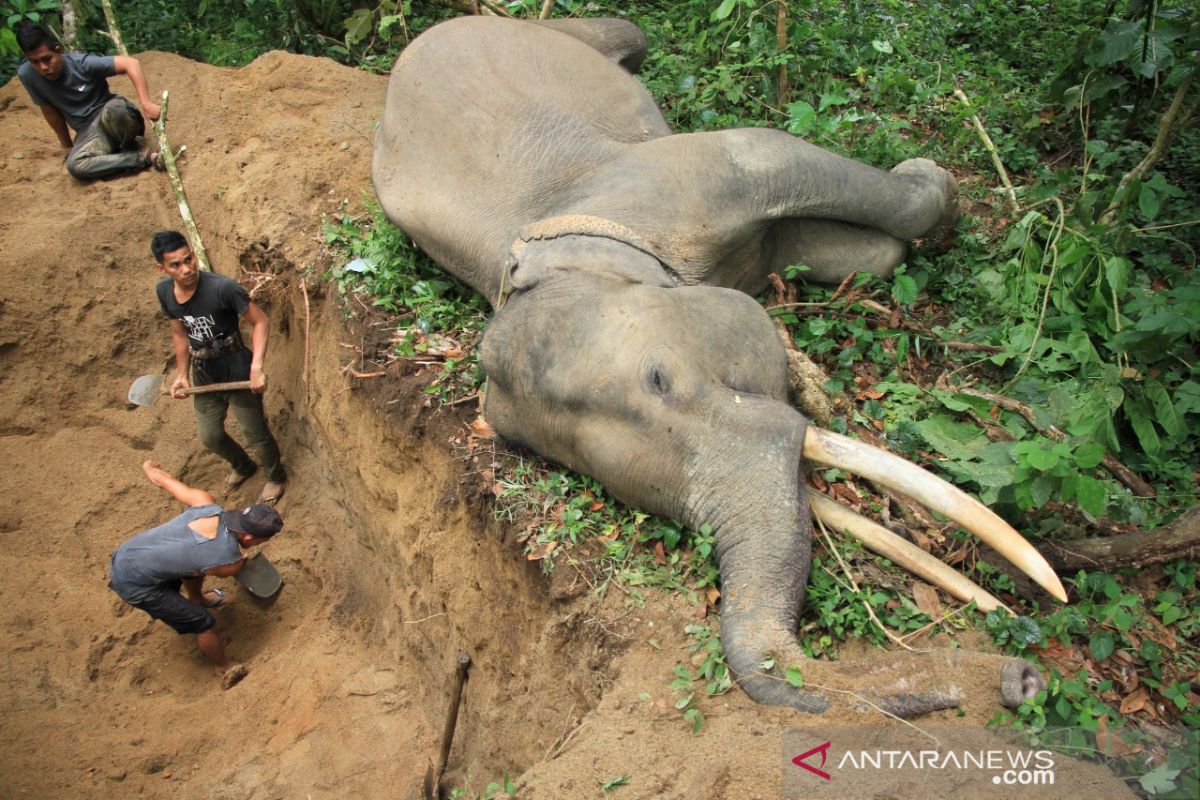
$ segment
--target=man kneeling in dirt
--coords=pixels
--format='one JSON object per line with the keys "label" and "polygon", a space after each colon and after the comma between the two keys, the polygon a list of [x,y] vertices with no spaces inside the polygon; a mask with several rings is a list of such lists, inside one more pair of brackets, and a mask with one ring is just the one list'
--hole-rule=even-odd
{"label": "man kneeling in dirt", "polygon": [[225,653],[209,609],[225,604],[225,595],[220,589],[202,587],[206,576],[231,577],[240,573],[247,562],[241,549],[261,545],[273,537],[284,526],[281,517],[270,505],[259,504],[240,510],[223,511],[208,492],[190,487],[169,474],[156,462],[148,460],[141,466],[149,480],[189,508],[168,522],[138,534],[120,545],[112,556],[110,587],[127,603],[168,624],[179,634],[195,634],[198,647],[222,678],[222,687],[228,689],[248,674],[244,665],[231,663]]}
{"label": "man kneeling in dirt", "polygon": [[[106,78],[119,74],[127,75],[135,88],[143,111],[150,120],[158,119],[161,108],[150,100],[148,86],[139,60],[129,56],[107,56],[73,53],[65,54],[46,28],[39,24],[27,21],[17,28],[17,41],[27,60],[18,67],[18,75],[33,102],[38,106],[63,147],[69,150],[66,160],[67,171],[78,179],[93,179],[133,170],[143,170],[150,166],[163,167],[160,155],[147,149],[139,152],[136,139],[144,134],[145,126],[141,112],[125,98],[110,91]],[[73,144],[68,126],[77,133]]]}
{"label": "man kneeling in dirt", "polygon": [[[225,418],[231,405],[241,430],[260,457],[267,480],[258,497],[257,503],[273,503],[283,495],[286,478],[278,447],[266,421],[262,396],[268,386],[263,368],[269,332],[269,319],[236,281],[198,268],[194,252],[179,231],[160,231],[150,242],[158,270],[167,277],[157,283],[156,290],[162,311],[170,319],[177,371],[171,390],[173,397],[184,398],[178,391],[189,387],[248,380],[251,389],[193,394],[198,436],[207,449],[229,462],[233,470],[224,481],[229,490],[238,487],[257,470],[256,464],[225,431]],[[252,325],[251,349],[244,347],[239,328],[239,318]]]}

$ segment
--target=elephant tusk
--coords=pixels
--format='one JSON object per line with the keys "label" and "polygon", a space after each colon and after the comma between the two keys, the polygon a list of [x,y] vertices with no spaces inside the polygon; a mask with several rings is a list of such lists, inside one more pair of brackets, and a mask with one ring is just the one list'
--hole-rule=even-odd
{"label": "elephant tusk", "polygon": [[850,471],[903,493],[954,521],[983,540],[1058,600],[1067,602],[1066,593],[1058,577],[1042,555],[1020,534],[989,509],[956,487],[895,455],[832,432],[810,426],[806,430],[803,453],[806,459]]}
{"label": "elephant tusk", "polygon": [[1012,613],[1001,601],[954,569],[882,526],[842,506],[810,488],[805,488],[813,516],[834,528],[845,531],[870,549],[964,602],[975,601],[978,608],[986,613],[999,608]]}

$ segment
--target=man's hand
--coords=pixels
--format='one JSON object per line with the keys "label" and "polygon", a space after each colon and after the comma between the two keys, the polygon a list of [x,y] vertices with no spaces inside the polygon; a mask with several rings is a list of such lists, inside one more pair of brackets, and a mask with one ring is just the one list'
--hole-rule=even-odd
{"label": "man's hand", "polygon": [[180,393],[180,390],[190,388],[190,383],[186,376],[177,376],[171,387],[170,392],[172,397],[178,399],[183,399],[187,397],[187,395]]}
{"label": "man's hand", "polygon": [[267,381],[264,370],[261,366],[252,366],[250,370],[250,388],[252,392],[262,394],[267,389]]}
{"label": "man's hand", "polygon": [[161,113],[161,106],[153,103],[147,103],[142,106],[143,113],[151,122],[158,120]]}

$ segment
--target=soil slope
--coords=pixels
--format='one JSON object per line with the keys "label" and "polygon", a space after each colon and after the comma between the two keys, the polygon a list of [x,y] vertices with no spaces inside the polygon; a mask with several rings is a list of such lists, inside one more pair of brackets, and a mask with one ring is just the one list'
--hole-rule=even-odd
{"label": "soil slope", "polygon": [[[164,399],[152,408],[131,408],[124,398],[134,376],[163,371],[170,360],[168,323],[158,316],[148,240],[155,230],[180,226],[165,176],[151,172],[83,185],[67,176],[52,134],[15,79],[0,91],[0,572],[0,624],[7,662],[0,676],[0,798],[320,798],[409,796],[436,752],[456,650],[467,650],[474,660],[447,778],[476,792],[505,773],[523,782],[522,798],[602,798],[600,783],[625,774],[620,797],[743,798],[779,796],[782,729],[824,723],[757,706],[736,691],[702,704],[709,722],[693,737],[667,688],[674,665],[690,657],[682,631],[695,612],[677,599],[631,608],[622,594],[555,602],[543,577],[465,500],[464,482],[471,469],[450,442],[462,436],[462,419],[425,408],[420,391],[392,377],[353,385],[342,367],[352,360],[366,308],[339,300],[319,279],[330,263],[319,242],[321,215],[359,206],[369,186],[370,138],[384,98],[385,80],[317,59],[271,52],[238,71],[200,65],[167,53],[142,55],[153,92],[171,89],[171,142],[189,146],[182,162],[188,193],[216,270],[250,285],[272,320],[268,405],[292,480],[280,506],[287,528],[265,551],[284,573],[285,589],[272,603],[257,602],[230,580],[217,582],[234,600],[216,614],[229,653],[252,669],[245,682],[223,693],[192,641],[126,607],[106,588],[109,553],[124,539],[177,513],[176,503],[143,480],[138,464],[152,457],[189,483],[218,492],[226,467],[197,444],[189,403]],[[259,476],[224,501],[231,506],[252,500],[263,480]],[[971,705],[967,721],[987,720],[994,708],[990,695]]]}

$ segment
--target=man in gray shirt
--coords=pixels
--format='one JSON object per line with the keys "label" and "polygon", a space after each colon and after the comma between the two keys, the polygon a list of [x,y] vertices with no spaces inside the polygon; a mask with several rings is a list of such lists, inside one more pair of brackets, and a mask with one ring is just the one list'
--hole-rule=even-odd
{"label": "man in gray shirt", "polygon": [[[135,88],[143,111],[150,120],[157,120],[161,107],[151,102],[147,82],[138,59],[127,56],[102,56],[64,52],[43,25],[26,21],[17,27],[17,41],[27,60],[18,67],[18,75],[33,102],[38,106],[63,147],[69,150],[66,162],[68,172],[78,179],[90,179],[151,167],[162,168],[161,157],[150,149],[139,151],[136,139],[146,131],[142,114],[131,102],[109,90],[107,78],[117,74],[126,74]],[[77,134],[73,144],[68,126]]]}
{"label": "man in gray shirt", "polygon": [[209,610],[227,602],[222,590],[202,586],[206,577],[234,577],[242,571],[247,561],[241,550],[263,544],[283,528],[282,517],[269,505],[261,504],[238,510],[223,511],[208,492],[190,487],[169,474],[156,462],[148,460],[141,466],[148,479],[189,508],[167,522],[136,535],[123,543],[113,552],[109,587],[127,603],[168,624],[180,635],[194,634],[200,651],[212,664],[226,689],[247,675],[246,667],[229,661],[215,627],[215,619]]}

